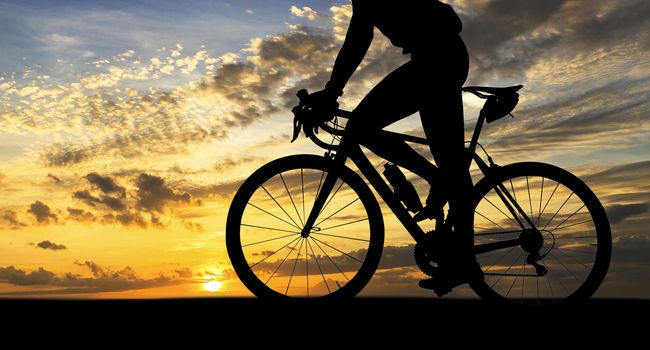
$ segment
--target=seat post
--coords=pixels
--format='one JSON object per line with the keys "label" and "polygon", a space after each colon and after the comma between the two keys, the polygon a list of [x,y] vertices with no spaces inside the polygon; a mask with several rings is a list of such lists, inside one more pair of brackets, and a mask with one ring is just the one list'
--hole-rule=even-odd
{"label": "seat post", "polygon": [[486,118],[485,114],[481,111],[474,130],[470,144],[468,148],[468,154],[470,162],[473,154],[475,153],[478,142],[478,139],[480,135],[482,128]]}

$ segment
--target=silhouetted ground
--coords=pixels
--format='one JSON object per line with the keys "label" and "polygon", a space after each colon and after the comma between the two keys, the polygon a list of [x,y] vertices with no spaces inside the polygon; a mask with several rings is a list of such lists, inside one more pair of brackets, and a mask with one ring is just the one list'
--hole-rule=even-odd
{"label": "silhouetted ground", "polygon": [[311,331],[314,338],[335,332],[350,334],[372,334],[375,338],[386,335],[385,330],[395,334],[435,334],[439,337],[458,330],[461,324],[464,333],[470,335],[501,334],[502,340],[508,339],[510,334],[530,335],[539,340],[577,334],[592,340],[619,332],[626,332],[628,340],[645,336],[650,312],[650,300],[596,299],[575,307],[544,310],[504,308],[478,300],[407,298],[358,298],[351,301],[305,307],[295,307],[245,298],[207,298],[201,299],[127,300],[0,300],[0,310],[4,324],[30,329],[55,328],[81,330],[128,331],[154,330],[157,334],[169,336],[185,332],[200,334],[218,332],[222,337],[225,333],[246,330],[253,338],[259,333]]}

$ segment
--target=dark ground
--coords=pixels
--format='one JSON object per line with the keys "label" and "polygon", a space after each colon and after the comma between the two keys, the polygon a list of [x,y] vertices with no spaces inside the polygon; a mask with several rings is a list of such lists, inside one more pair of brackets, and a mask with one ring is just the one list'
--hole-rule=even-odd
{"label": "dark ground", "polygon": [[52,330],[58,328],[81,332],[101,330],[110,333],[152,330],[159,336],[178,336],[182,334],[210,334],[217,332],[222,335],[247,329],[253,339],[258,334],[272,332],[310,332],[316,337],[333,332],[379,336],[389,334],[434,334],[438,337],[457,332],[462,324],[464,334],[475,335],[498,334],[505,339],[512,333],[533,335],[539,340],[582,334],[593,340],[620,332],[628,334],[626,338],[647,336],[650,313],[650,300],[594,299],[578,306],[544,310],[505,308],[478,300],[406,298],[358,298],[350,301],[302,307],[265,302],[257,299],[208,298],[204,299],[122,300],[0,300],[0,310],[5,335],[8,327]]}

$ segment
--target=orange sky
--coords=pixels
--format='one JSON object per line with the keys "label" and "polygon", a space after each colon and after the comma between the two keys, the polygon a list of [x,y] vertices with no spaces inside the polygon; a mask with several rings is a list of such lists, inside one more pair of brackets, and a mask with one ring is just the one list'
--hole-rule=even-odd
{"label": "orange sky", "polygon": [[[319,89],[324,83],[349,21],[350,8],[346,1],[309,7],[284,5],[265,20],[265,6],[253,0],[233,10],[245,19],[210,33],[224,40],[217,45],[185,28],[142,27],[129,21],[131,8],[103,9],[81,6],[68,13],[56,13],[48,23],[35,24],[38,13],[17,3],[0,5],[0,14],[13,16],[26,31],[34,31],[34,43],[21,48],[20,57],[1,56],[7,66],[0,69],[0,296],[111,298],[131,298],[251,295],[235,276],[225,251],[224,221],[233,193],[246,176],[271,159],[294,153],[323,153],[303,138],[290,144],[291,107],[297,88]],[[473,58],[469,83],[492,85],[525,84],[516,119],[489,126],[483,141],[500,163],[531,160],[555,163],[585,177],[608,209],[614,208],[613,234],[625,255],[614,262],[611,283],[601,294],[609,296],[647,296],[650,286],[635,277],[647,269],[642,253],[649,250],[648,178],[650,63],[647,53],[648,24],[634,13],[649,13],[644,1],[551,1],[499,12],[500,0],[452,1],[465,23],[464,35]],[[341,106],[351,109],[380,78],[407,59],[378,33],[367,57],[349,85]],[[415,285],[420,273],[407,265],[382,269],[364,292],[370,295],[430,295]],[[413,242],[392,216],[386,216],[386,245],[399,252]],[[124,37],[141,37],[142,47],[118,38],[84,37],[104,25],[126,25],[133,24],[132,33],[125,29]],[[466,96],[466,120],[469,129],[480,106],[480,100]],[[411,117],[392,128],[399,131],[418,130],[418,117]],[[161,39],[164,29],[175,35],[172,44]],[[462,287],[453,295],[468,296],[473,294]],[[235,44],[226,40],[229,36],[246,37]],[[107,41],[101,51],[92,39]],[[13,44],[13,38],[5,34],[0,39]],[[73,14],[78,22],[66,27]]]}

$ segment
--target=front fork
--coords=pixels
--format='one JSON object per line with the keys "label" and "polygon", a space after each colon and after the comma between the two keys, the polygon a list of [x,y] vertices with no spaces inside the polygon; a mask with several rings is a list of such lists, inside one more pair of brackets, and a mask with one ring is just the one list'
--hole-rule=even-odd
{"label": "front fork", "polygon": [[[318,193],[313,206],[302,230],[301,231],[301,236],[305,238],[309,237],[312,230],[319,230],[315,227],[316,221],[326,203],[327,200],[337,181],[338,177],[335,171],[328,171]],[[347,155],[343,152],[333,153],[329,150],[325,155],[325,161],[332,162],[332,169],[335,169],[337,165],[343,165],[347,159]]]}

